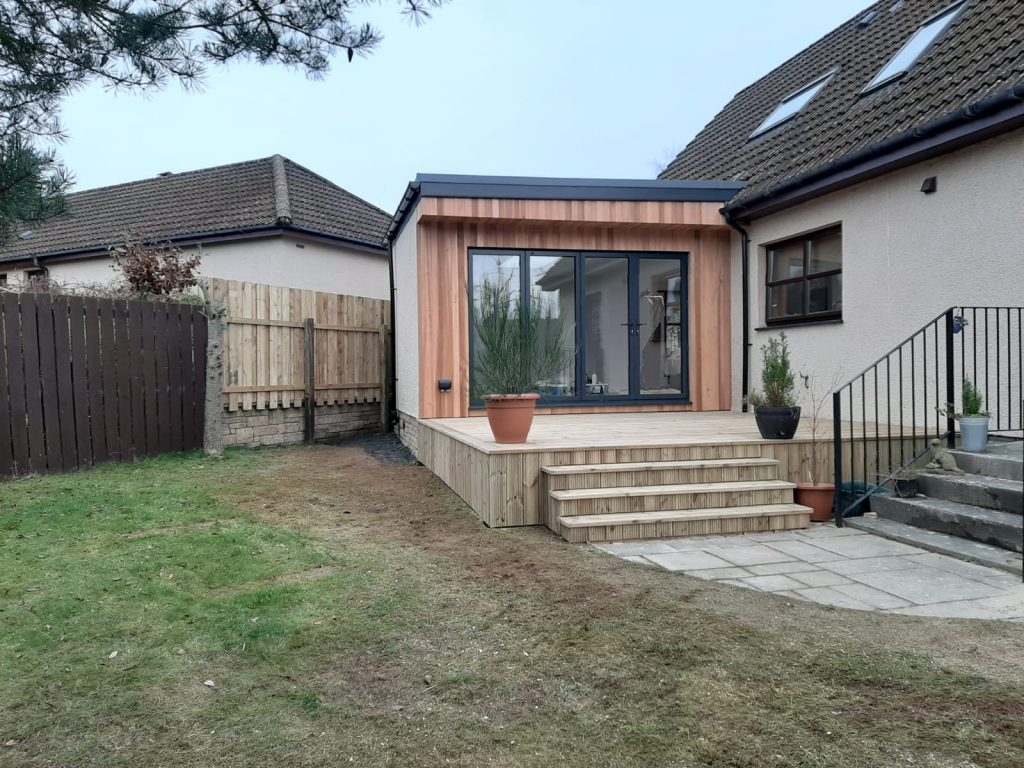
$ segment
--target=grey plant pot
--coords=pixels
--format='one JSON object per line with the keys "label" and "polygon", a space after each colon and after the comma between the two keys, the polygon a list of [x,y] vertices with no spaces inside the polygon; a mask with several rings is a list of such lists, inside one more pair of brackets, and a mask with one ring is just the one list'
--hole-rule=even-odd
{"label": "grey plant pot", "polygon": [[800,419],[801,410],[799,406],[795,407],[763,407],[755,407],[755,420],[761,435],[763,439],[785,440],[792,439],[797,429]]}
{"label": "grey plant pot", "polygon": [[987,444],[989,420],[989,416],[964,416],[959,419],[959,425],[961,437],[961,448],[966,451],[976,452],[984,450]]}

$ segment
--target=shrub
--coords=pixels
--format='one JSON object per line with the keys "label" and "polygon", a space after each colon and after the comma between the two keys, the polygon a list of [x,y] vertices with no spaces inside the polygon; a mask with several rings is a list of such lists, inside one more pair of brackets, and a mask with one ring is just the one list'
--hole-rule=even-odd
{"label": "shrub", "polygon": [[789,354],[788,343],[785,333],[781,333],[779,338],[769,339],[767,343],[761,346],[762,360],[761,381],[762,387],[760,392],[750,393],[749,402],[756,407],[792,407],[796,406],[795,376],[792,370]]}

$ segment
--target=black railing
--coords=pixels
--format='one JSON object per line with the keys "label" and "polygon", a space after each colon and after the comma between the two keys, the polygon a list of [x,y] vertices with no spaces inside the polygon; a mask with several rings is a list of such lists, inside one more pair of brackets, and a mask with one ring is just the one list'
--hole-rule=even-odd
{"label": "black railing", "polygon": [[944,440],[950,448],[956,446],[956,423],[947,404],[959,411],[964,377],[970,379],[985,397],[985,409],[991,413],[990,433],[1017,436],[1024,428],[1022,417],[1022,307],[952,307],[943,312],[833,393],[834,471],[836,488],[835,521],[841,528],[846,517],[863,512],[864,502],[881,489],[901,471],[918,463],[928,454],[932,439]]}

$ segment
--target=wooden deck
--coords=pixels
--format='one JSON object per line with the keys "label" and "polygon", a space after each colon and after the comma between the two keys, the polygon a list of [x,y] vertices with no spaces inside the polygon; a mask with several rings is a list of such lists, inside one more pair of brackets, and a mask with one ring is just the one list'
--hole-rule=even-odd
{"label": "wooden deck", "polygon": [[[819,423],[819,435],[825,443],[818,452],[816,473],[811,472],[814,462],[809,421],[804,419],[795,438],[789,441],[763,440],[758,433],[752,414],[731,412],[611,413],[537,416],[527,445],[499,445],[493,441],[486,418],[425,419],[419,422],[417,457],[467,502],[486,524],[494,527],[552,524],[550,490],[544,468],[598,465],[606,476],[628,479],[623,473],[634,474],[633,482],[622,482],[623,486],[637,485],[652,469],[642,463],[721,461],[735,463],[743,459],[768,459],[778,479],[789,483],[806,482],[815,474],[824,481],[832,480],[832,422]],[[869,428],[868,438],[855,440],[858,457],[866,454],[873,464],[875,452],[874,430]],[[882,428],[877,443],[883,462],[891,445]],[[848,461],[852,441],[844,441]],[[610,465],[630,464],[628,471]],[[891,441],[898,451],[898,439]]]}

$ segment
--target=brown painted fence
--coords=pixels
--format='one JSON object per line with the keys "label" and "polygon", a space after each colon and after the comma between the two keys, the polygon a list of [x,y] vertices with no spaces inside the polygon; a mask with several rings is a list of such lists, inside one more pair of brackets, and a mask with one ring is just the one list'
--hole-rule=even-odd
{"label": "brown painted fence", "polygon": [[297,407],[319,406],[368,403],[380,404],[382,419],[386,420],[389,375],[390,302],[383,300],[221,279],[210,279],[207,284],[213,304],[224,307],[224,406],[229,412]]}
{"label": "brown painted fence", "polygon": [[202,447],[203,437],[207,322],[200,307],[190,305],[0,292],[0,477],[73,470],[98,464]]}

